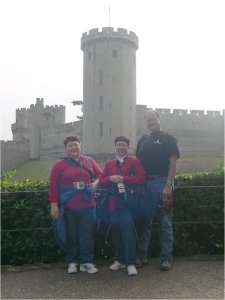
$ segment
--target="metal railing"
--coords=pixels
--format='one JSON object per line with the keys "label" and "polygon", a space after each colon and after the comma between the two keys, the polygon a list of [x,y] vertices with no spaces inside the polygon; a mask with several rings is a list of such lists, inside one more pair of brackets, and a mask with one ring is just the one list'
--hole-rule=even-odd
{"label": "metal railing", "polygon": [[[12,229],[7,229],[1,228],[1,233],[8,232],[20,232],[24,231],[24,232],[28,231],[47,230],[51,230],[51,226],[47,227],[38,227],[32,226],[32,228]],[[224,223],[224,220],[209,220],[207,221],[174,221],[173,224],[184,224],[182,225],[189,224],[217,224]],[[1,197],[2,196],[6,195],[27,194],[43,194],[47,194],[48,190],[34,191],[28,191],[24,190],[26,191],[20,191],[0,192]],[[214,186],[176,186],[174,191],[178,190],[185,189],[193,189],[220,188],[224,188],[224,185],[216,185],[218,186],[212,185]],[[32,204],[32,223],[34,226],[34,202],[33,198],[31,198]],[[97,192],[104,191],[106,191],[106,189],[97,189]],[[154,223],[152,224],[156,224],[158,223]],[[48,203],[45,204],[48,205]]]}

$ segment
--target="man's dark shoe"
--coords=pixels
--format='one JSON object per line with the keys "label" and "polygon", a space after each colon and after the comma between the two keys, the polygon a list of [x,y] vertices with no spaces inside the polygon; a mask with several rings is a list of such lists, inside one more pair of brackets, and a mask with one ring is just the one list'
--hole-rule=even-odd
{"label": "man's dark shoe", "polygon": [[166,260],[162,260],[160,263],[160,270],[163,271],[168,271],[172,269],[172,267],[171,260],[167,260],[169,259]]}

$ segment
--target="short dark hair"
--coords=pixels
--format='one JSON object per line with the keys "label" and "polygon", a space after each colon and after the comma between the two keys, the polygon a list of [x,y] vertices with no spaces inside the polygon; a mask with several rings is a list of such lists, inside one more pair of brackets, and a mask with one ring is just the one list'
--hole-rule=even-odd
{"label": "short dark hair", "polygon": [[160,113],[156,110],[152,109],[148,109],[146,113],[147,114],[149,112],[154,112],[157,116],[159,120],[160,118]]}
{"label": "short dark hair", "polygon": [[115,146],[116,144],[116,143],[122,141],[126,142],[129,147],[130,142],[129,138],[127,136],[123,135],[119,136],[118,135],[115,139]]}
{"label": "short dark hair", "polygon": [[64,143],[63,141],[65,148],[68,143],[68,142],[72,142],[75,141],[79,143],[80,145],[80,138],[76,135],[74,136],[67,136],[64,141]]}

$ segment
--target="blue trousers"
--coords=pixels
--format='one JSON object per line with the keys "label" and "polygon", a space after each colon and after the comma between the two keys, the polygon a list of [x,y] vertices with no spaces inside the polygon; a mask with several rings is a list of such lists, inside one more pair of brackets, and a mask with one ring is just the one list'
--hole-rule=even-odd
{"label": "blue trousers", "polygon": [[150,246],[151,230],[152,222],[155,216],[157,218],[159,225],[158,235],[160,246],[160,260],[169,259],[173,259],[173,240],[172,217],[172,207],[168,214],[163,215],[159,213],[158,205],[161,204],[162,199],[161,195],[164,187],[167,181],[167,176],[160,178],[146,182],[147,195],[149,196],[149,200],[150,210],[149,214],[146,219],[146,225],[143,233],[138,240],[137,247],[137,255],[139,259],[143,259],[147,258],[148,250],[149,244]]}
{"label": "blue trousers", "polygon": [[69,263],[73,262],[77,263],[79,259],[81,264],[86,263],[92,262],[94,255],[94,245],[96,226],[96,214],[95,207],[87,207],[89,208],[71,209],[65,209],[65,218],[67,234],[67,246],[66,261]]}
{"label": "blue trousers", "polygon": [[136,247],[137,237],[134,225],[133,219],[129,210],[125,209],[118,209],[114,212],[110,212],[111,226],[111,230],[112,238],[115,248],[115,260],[126,265],[135,265],[136,259]]}

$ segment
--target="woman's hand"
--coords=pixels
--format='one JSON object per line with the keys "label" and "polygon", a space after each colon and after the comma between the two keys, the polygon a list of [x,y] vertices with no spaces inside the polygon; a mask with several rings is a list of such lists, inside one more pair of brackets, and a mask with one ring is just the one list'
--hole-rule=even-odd
{"label": "woman's hand", "polygon": [[123,177],[120,175],[113,175],[109,177],[109,179],[111,182],[118,183],[122,183],[123,181]]}
{"label": "woman's hand", "polygon": [[58,204],[56,203],[52,203],[51,206],[51,217],[55,220],[59,218],[59,211]]}
{"label": "woman's hand", "polygon": [[98,186],[99,182],[99,180],[96,180],[90,184],[92,191],[95,192]]}

